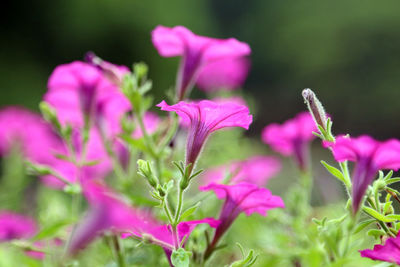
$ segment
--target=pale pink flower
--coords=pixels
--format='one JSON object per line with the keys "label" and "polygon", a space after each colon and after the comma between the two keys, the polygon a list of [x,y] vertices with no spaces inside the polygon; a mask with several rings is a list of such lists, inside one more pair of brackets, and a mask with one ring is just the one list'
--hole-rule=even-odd
{"label": "pale pink flower", "polygon": [[187,142],[186,151],[186,164],[190,164],[194,165],[199,155],[206,140],[211,133],[217,130],[228,127],[241,127],[247,130],[252,121],[252,115],[249,114],[249,109],[245,106],[230,102],[222,103],[218,103],[207,100],[203,100],[198,102],[189,103],[182,101],[174,105],[169,105],[164,101],[157,105],[162,110],[175,112],[180,116],[184,123],[190,125]]}
{"label": "pale pink flower", "polygon": [[208,253],[211,253],[213,247],[215,247],[220,239],[232,224],[234,221],[242,212],[249,216],[254,213],[257,213],[263,216],[266,216],[268,210],[276,208],[284,208],[285,206],[283,200],[278,196],[272,195],[270,191],[265,188],[261,188],[254,184],[242,182],[234,185],[217,184],[213,183],[203,187],[200,187],[200,190],[205,191],[213,190],[219,199],[224,199],[225,201],[219,216],[220,223],[215,232],[213,240],[206,252],[206,258]]}
{"label": "pale pink flower", "polygon": [[263,129],[262,136],[262,141],[270,146],[274,150],[285,156],[293,156],[297,163],[300,169],[304,170],[307,166],[307,155],[310,141],[315,138],[313,132],[318,132],[314,121],[311,115],[307,112],[301,112],[295,117],[281,124],[274,123],[267,126]]}
{"label": "pale pink flower", "polygon": [[212,169],[206,171],[204,175],[205,176],[205,180],[204,184],[215,183],[222,183],[227,177],[230,184],[236,184],[242,182],[246,182],[258,185],[259,186],[265,186],[266,182],[280,171],[281,167],[281,163],[277,158],[270,156],[254,156],[242,161],[235,161],[229,164]]}
{"label": "pale pink flower", "polygon": [[376,175],[379,170],[388,169],[397,171],[400,167],[400,141],[393,139],[382,142],[377,141],[368,136],[364,135],[357,138],[352,138],[344,136],[341,136],[337,138],[335,143],[332,144],[332,149],[335,159],[340,162],[347,161],[345,160],[356,162],[352,177],[352,185],[353,207],[354,212],[358,211],[362,199],[369,184],[371,184]]}
{"label": "pale pink flower", "polygon": [[37,230],[37,227],[35,222],[32,218],[22,215],[9,211],[0,211],[0,241],[7,241],[15,239],[27,239],[33,237]]}
{"label": "pale pink flower", "polygon": [[396,238],[390,238],[386,240],[384,245],[375,245],[373,250],[364,250],[360,251],[362,257],[367,257],[371,259],[393,263],[400,265],[400,234],[398,234]]}
{"label": "pale pink flower", "polygon": [[172,57],[181,56],[182,59],[177,79],[177,95],[179,100],[182,100],[191,89],[196,80],[199,73],[203,67],[210,63],[225,59],[241,57],[249,55],[251,51],[248,45],[233,38],[227,39],[217,39],[196,35],[186,28],[182,26],[178,26],[171,28],[161,26],[157,26],[152,32],[152,41],[161,56],[166,57]]}
{"label": "pale pink flower", "polygon": [[212,92],[222,90],[234,90],[240,88],[244,83],[249,71],[250,64],[248,59],[244,57],[239,57],[235,58],[229,58],[211,63],[204,66],[199,75],[197,79],[196,84],[200,89],[206,92]]}

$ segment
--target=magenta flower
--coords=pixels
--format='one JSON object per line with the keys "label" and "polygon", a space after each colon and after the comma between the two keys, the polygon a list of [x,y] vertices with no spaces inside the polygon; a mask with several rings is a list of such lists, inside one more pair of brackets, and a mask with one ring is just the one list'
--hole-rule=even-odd
{"label": "magenta flower", "polygon": [[230,164],[222,166],[209,170],[204,174],[205,178],[205,184],[214,183],[222,183],[228,174],[229,180],[229,184],[236,184],[241,182],[245,182],[258,185],[259,187],[265,186],[266,182],[280,171],[281,167],[280,161],[277,158],[269,156],[255,156],[242,161],[235,161]]}
{"label": "magenta flower", "polygon": [[11,148],[16,145],[27,158],[38,163],[43,163],[47,162],[48,156],[52,149],[51,148],[59,146],[61,144],[61,140],[52,130],[50,126],[39,115],[21,107],[12,107],[7,107],[0,110],[0,154],[5,155],[9,153]]}
{"label": "magenta flower", "polygon": [[222,40],[196,35],[186,28],[182,26],[178,26],[171,28],[161,26],[157,26],[152,32],[152,41],[161,56],[166,57],[182,56],[182,59],[177,79],[177,95],[179,100],[182,100],[191,89],[196,80],[199,73],[203,67],[214,62],[225,59],[241,57],[249,55],[251,51],[249,46],[245,43],[240,42],[233,38]]}
{"label": "magenta flower", "polygon": [[[54,157],[54,155],[49,155],[51,158],[47,164],[69,181],[73,183],[82,183],[86,180],[104,178],[112,169],[112,164],[107,152],[104,147],[99,133],[96,128],[92,128],[89,133],[89,140],[86,145],[85,162],[94,163],[87,166],[83,166],[79,168],[70,162],[64,160],[60,160]],[[75,150],[77,158],[81,159],[83,155],[83,147],[81,134],[74,130],[73,135],[73,146]],[[63,188],[64,184],[58,180],[51,176],[44,177],[44,182],[48,185],[57,188]],[[68,155],[68,152],[64,145],[58,149],[58,154]]]}
{"label": "magenta flower", "polygon": [[280,125],[275,123],[269,125],[264,128],[262,134],[262,141],[270,146],[274,150],[285,156],[293,156],[297,163],[300,169],[305,170],[307,167],[307,158],[309,142],[316,137],[313,134],[313,132],[318,132],[314,121],[311,115],[307,112],[303,112],[298,114],[295,118],[289,120]]}
{"label": "magenta flower", "polygon": [[74,253],[84,247],[92,241],[93,239],[107,230],[120,231],[129,231],[130,229],[138,219],[136,215],[136,211],[124,202],[112,191],[103,185],[90,181],[83,184],[84,194],[90,206],[90,208],[85,218],[81,222],[73,233],[69,247],[69,252]]}
{"label": "magenta flower", "polygon": [[211,63],[204,66],[199,75],[197,79],[196,84],[200,89],[206,92],[212,92],[222,90],[234,90],[240,88],[244,83],[249,71],[250,64],[248,59],[244,57],[240,57],[236,58],[229,58]]}
{"label": "magenta flower", "polygon": [[76,61],[71,63],[58,66],[53,72],[49,78],[48,87],[49,89],[43,99],[56,109],[58,117],[63,124],[68,123],[81,128],[89,119],[97,116],[98,104],[103,98],[108,98],[112,95],[117,95],[123,97],[117,86],[108,80],[101,70],[89,64],[82,62]]}
{"label": "magenta flower", "polygon": [[397,264],[400,265],[400,234],[398,234],[396,238],[391,238],[387,239],[384,245],[375,245],[373,250],[366,250],[360,251],[362,257],[366,257],[370,258],[374,260],[384,261]]}
{"label": "magenta flower", "polygon": [[0,211],[0,241],[7,241],[15,239],[25,239],[33,237],[37,230],[36,224],[33,219],[23,215],[17,214],[13,212],[9,211]]}
{"label": "magenta flower", "polygon": [[[167,251],[171,252],[176,245],[173,240],[172,233],[170,226],[161,224],[153,218],[151,214],[135,209],[124,202],[113,192],[109,189],[102,185],[89,182],[85,184],[85,195],[90,205],[89,212],[77,228],[71,239],[71,244],[69,249],[72,253],[85,246],[97,236],[107,230],[110,230],[119,233],[123,233],[124,238],[132,235],[141,238],[145,238],[153,243],[161,246]],[[196,221],[182,222],[177,226],[179,242],[187,238],[196,225],[202,223],[206,223],[215,228],[219,223],[217,220],[210,218]]]}
{"label": "magenta flower", "polygon": [[180,116],[184,123],[190,125],[187,142],[186,151],[186,163],[187,165],[191,163],[193,167],[199,155],[206,140],[211,133],[217,130],[227,127],[241,127],[247,130],[252,121],[252,115],[249,114],[249,109],[245,106],[229,102],[221,103],[205,100],[197,102],[189,103],[182,101],[174,105],[169,105],[164,101],[157,105],[161,110],[168,111],[174,111]]}
{"label": "magenta flower", "polygon": [[[169,249],[172,253],[173,248],[174,248],[180,244],[175,244],[172,231],[170,225],[161,224],[155,220],[146,220],[141,223],[137,223],[133,229],[132,227],[132,231],[125,233],[122,236],[125,238],[131,236],[135,236],[141,238],[145,238],[150,239],[150,241],[156,244],[161,246],[168,251]],[[179,237],[178,243],[180,243],[184,240],[187,240],[191,233],[197,225],[207,223],[211,228],[216,228],[220,225],[220,221],[213,218],[207,218],[200,220],[188,221],[182,222],[177,225],[178,239]]]}
{"label": "magenta flower", "polygon": [[387,169],[398,170],[400,167],[400,141],[393,139],[383,142],[379,142],[368,136],[362,136],[355,138],[340,136],[332,146],[334,156],[337,161],[342,162],[346,160],[356,162],[352,177],[353,212],[358,211],[362,199],[368,186],[373,180],[379,170]]}
{"label": "magenta flower", "polygon": [[225,199],[225,201],[219,216],[220,223],[215,232],[213,240],[206,252],[205,258],[207,258],[220,239],[239,215],[242,212],[249,216],[254,213],[257,213],[263,216],[267,216],[267,211],[274,208],[285,208],[283,201],[279,196],[274,196],[267,188],[261,188],[254,184],[242,182],[235,185],[226,185],[213,183],[206,186],[200,187],[200,190],[205,191],[213,190],[219,199]]}

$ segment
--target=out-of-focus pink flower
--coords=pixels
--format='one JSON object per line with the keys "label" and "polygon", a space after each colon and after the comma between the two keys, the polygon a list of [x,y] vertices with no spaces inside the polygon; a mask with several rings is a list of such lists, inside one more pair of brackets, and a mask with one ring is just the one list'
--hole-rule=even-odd
{"label": "out-of-focus pink flower", "polygon": [[36,224],[32,218],[12,212],[8,211],[0,211],[0,241],[8,241],[14,239],[25,239],[30,238],[36,233],[37,229]]}
{"label": "out-of-focus pink flower", "polygon": [[252,115],[249,114],[249,109],[245,106],[229,102],[221,103],[205,100],[197,102],[189,103],[182,101],[174,105],[169,105],[164,101],[157,105],[162,110],[176,112],[181,118],[185,124],[190,124],[186,149],[186,164],[192,163],[192,168],[208,136],[215,131],[227,127],[241,127],[247,130],[252,121]]}
{"label": "out-of-focus pink flower", "polygon": [[85,121],[97,116],[98,109],[97,104],[101,102],[103,98],[108,98],[111,96],[124,98],[121,92],[119,92],[118,87],[106,78],[102,71],[92,65],[82,62],[76,61],[71,63],[58,66],[51,75],[48,82],[48,90],[43,99],[56,109],[58,117],[63,124],[68,123],[78,127],[83,127]]}
{"label": "out-of-focus pink flower", "polygon": [[[254,213],[257,213],[263,216],[266,216],[268,210],[276,208],[284,208],[284,201],[278,196],[272,195],[270,191],[265,188],[261,188],[254,184],[242,182],[234,185],[226,185],[213,183],[203,187],[200,187],[200,190],[205,191],[213,190],[219,199],[225,199],[219,218],[221,222],[215,232],[213,240],[208,249],[209,250],[216,246],[219,240],[239,215],[242,212],[249,216]],[[210,253],[211,251],[206,252],[206,254]],[[205,255],[206,259],[209,255]]]}
{"label": "out-of-focus pink flower", "polygon": [[[80,169],[71,162],[56,158],[55,155],[50,154],[48,155],[49,159],[45,164],[49,166],[62,176],[72,183],[82,183],[88,180],[104,178],[112,169],[111,161],[103,145],[100,134],[96,128],[92,128],[89,133],[89,139],[86,145],[85,162],[94,163],[87,166],[80,167]],[[74,149],[79,160],[84,154],[81,134],[74,130],[72,137]],[[62,188],[66,185],[51,175],[43,176],[43,181],[48,185],[55,188]],[[66,155],[69,153],[64,145],[57,148],[57,154]]]}
{"label": "out-of-focus pink flower", "polygon": [[[124,238],[133,235],[137,237],[144,238],[146,235],[146,238],[163,247],[164,249],[169,250],[180,244],[174,244],[174,240],[172,230],[170,225],[163,225],[158,222],[154,220],[148,220],[141,224],[136,224],[134,228],[131,232],[122,234]],[[179,239],[178,242],[180,243],[184,240],[186,240],[197,225],[206,223],[213,228],[217,228],[220,223],[220,221],[213,218],[206,218],[200,220],[188,221],[182,222],[177,225],[177,230]]]}
{"label": "out-of-focus pink flower", "polygon": [[[161,122],[161,120],[155,113],[151,112],[146,112],[144,115],[143,120],[145,128],[148,134],[153,134],[158,128]],[[142,129],[141,131],[140,127],[137,127],[133,133],[134,134],[132,134],[134,138],[140,138],[143,136]]]}
{"label": "out-of-focus pink flower", "polygon": [[236,58],[229,58],[211,63],[204,66],[199,75],[197,79],[196,84],[200,89],[206,92],[212,92],[222,90],[232,90],[240,88],[244,83],[249,71],[250,64],[248,59],[244,57],[240,57]]}
{"label": "out-of-focus pink flower", "polygon": [[8,154],[13,145],[17,145],[25,156],[31,160],[39,163],[43,163],[47,162],[48,154],[52,152],[52,148],[57,147],[61,144],[61,140],[52,130],[50,126],[39,115],[21,107],[10,106],[0,110],[0,154],[3,155]]}
{"label": "out-of-focus pink flower", "polygon": [[195,82],[199,73],[203,67],[210,63],[225,59],[241,57],[249,55],[251,52],[249,45],[233,38],[227,39],[217,39],[196,35],[186,28],[182,26],[178,26],[171,28],[161,26],[157,26],[152,32],[152,41],[161,56],[168,57],[182,56],[181,66],[178,72],[177,83],[177,97],[182,100]]}
{"label": "out-of-focus pink flower", "polygon": [[366,257],[370,258],[374,260],[384,261],[397,264],[400,265],[400,234],[398,234],[396,238],[391,238],[387,239],[384,245],[375,245],[373,250],[364,250],[360,251],[362,257]]}
{"label": "out-of-focus pink flower", "polygon": [[245,182],[255,184],[259,186],[265,186],[266,182],[280,171],[281,166],[280,162],[277,158],[270,156],[255,156],[242,161],[235,161],[230,164],[222,166],[206,171],[205,176],[205,184],[214,183],[222,183],[228,174],[229,180],[229,184],[236,184],[241,182]]}
{"label": "out-of-focus pink flower", "polygon": [[400,167],[400,141],[393,139],[383,142],[379,142],[368,136],[363,135],[357,138],[352,138],[344,136],[338,137],[332,146],[333,154],[336,160],[340,162],[347,161],[345,160],[356,162],[352,177],[353,209],[355,213],[359,208],[361,201],[368,186],[373,180],[379,170],[387,169],[398,170]]}
{"label": "out-of-focus pink flower", "polygon": [[267,126],[263,129],[262,136],[262,141],[271,146],[271,148],[285,156],[294,156],[300,169],[304,170],[307,166],[307,155],[309,143],[314,137],[313,132],[318,132],[314,121],[311,115],[307,112],[302,112],[295,117],[281,124],[274,123]]}
{"label": "out-of-focus pink flower", "polygon": [[[85,196],[90,204],[90,209],[87,215],[74,232],[69,249],[72,254],[79,249],[84,247],[98,235],[107,230],[111,230],[119,233],[123,233],[124,238],[131,235],[141,238],[145,238],[152,242],[161,246],[165,249],[171,251],[175,247],[170,226],[161,224],[154,219],[151,215],[145,212],[137,210],[131,207],[119,198],[114,192],[102,185],[91,182],[87,182],[84,187]],[[211,218],[205,218],[207,219],[195,221],[181,222],[177,227],[180,242],[188,237],[195,226],[201,223],[207,223],[214,228],[218,226],[219,221]]]}
{"label": "out-of-focus pink flower", "polygon": [[103,185],[90,181],[84,183],[84,194],[89,203],[90,208],[85,218],[81,222],[75,230],[72,235],[69,249],[70,253],[74,253],[83,248],[98,236],[107,230],[124,231],[129,231],[134,224],[138,221],[138,217],[136,215],[136,211],[120,199],[118,197],[115,193]]}

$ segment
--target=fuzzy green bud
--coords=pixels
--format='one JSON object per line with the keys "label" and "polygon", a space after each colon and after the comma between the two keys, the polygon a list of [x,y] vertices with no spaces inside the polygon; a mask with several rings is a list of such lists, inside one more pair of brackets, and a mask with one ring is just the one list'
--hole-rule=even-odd
{"label": "fuzzy green bud", "polygon": [[158,184],[158,180],[156,176],[153,173],[150,162],[143,160],[139,159],[137,162],[138,166],[138,174],[146,178],[149,184],[154,188],[156,188]]}

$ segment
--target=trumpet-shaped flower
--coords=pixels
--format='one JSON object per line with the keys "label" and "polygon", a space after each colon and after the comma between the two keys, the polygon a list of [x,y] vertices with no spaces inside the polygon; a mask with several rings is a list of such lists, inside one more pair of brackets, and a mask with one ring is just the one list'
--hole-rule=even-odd
{"label": "trumpet-shaped flower", "polygon": [[124,98],[121,92],[119,92],[118,87],[114,84],[105,76],[101,70],[90,64],[77,61],[71,63],[58,66],[51,75],[48,82],[48,90],[43,99],[56,109],[58,117],[63,124],[68,123],[81,128],[87,121],[97,117],[98,105],[103,99],[112,97],[120,97],[122,102]]}
{"label": "trumpet-shaped flower", "polygon": [[[220,224],[216,229],[212,243],[210,244],[209,248],[215,247],[220,239],[238,216],[242,212],[249,216],[254,213],[257,213],[263,216],[267,216],[267,211],[274,208],[284,208],[284,201],[278,196],[272,195],[270,191],[265,188],[261,188],[254,184],[242,182],[234,185],[217,184],[213,183],[203,187],[200,187],[200,190],[205,191],[213,190],[219,199],[225,199],[225,201],[219,216]],[[211,252],[209,250],[206,254]],[[210,255],[206,255],[207,258]]]}
{"label": "trumpet-shaped flower", "polygon": [[362,257],[366,257],[370,258],[374,260],[384,261],[397,264],[400,265],[400,234],[398,234],[396,238],[391,238],[387,239],[384,245],[375,245],[373,250],[366,250],[360,251]]}
{"label": "trumpet-shaped flower", "polygon": [[207,100],[203,100],[198,102],[188,103],[182,101],[174,105],[169,105],[164,101],[157,105],[162,110],[176,112],[181,118],[186,125],[190,125],[187,142],[186,151],[186,164],[190,164],[194,165],[208,136],[213,132],[220,129],[228,127],[241,127],[247,130],[252,121],[252,115],[249,114],[249,109],[245,106],[229,102],[219,103]]}
{"label": "trumpet-shaped flower", "polygon": [[224,182],[224,180],[230,184],[236,184],[242,182],[246,182],[258,185],[259,186],[265,186],[266,182],[280,171],[281,166],[280,162],[277,158],[269,156],[255,156],[242,161],[235,161],[230,164],[222,166],[206,171],[205,176],[205,184],[214,183],[220,183]]}
{"label": "trumpet-shaped flower", "polygon": [[250,64],[248,59],[244,57],[240,57],[238,58],[229,58],[211,63],[204,66],[199,75],[197,79],[196,84],[200,89],[206,92],[212,92],[222,90],[234,90],[240,88],[243,84],[247,76],[249,70]]}
{"label": "trumpet-shaped flower", "polygon": [[195,82],[199,73],[203,67],[210,63],[225,59],[241,57],[249,55],[251,51],[248,45],[233,38],[227,39],[217,39],[196,35],[186,28],[182,26],[178,26],[171,28],[161,26],[157,26],[152,33],[152,41],[161,56],[168,57],[183,56],[177,78],[177,95],[179,100],[182,100]]}
{"label": "trumpet-shaped flower", "polygon": [[0,241],[8,241],[14,239],[23,239],[30,238],[36,233],[37,229],[36,224],[33,219],[25,216],[8,211],[0,211]]}
{"label": "trumpet-shaped flower", "polygon": [[[69,249],[72,253],[85,246],[97,236],[107,230],[110,230],[119,233],[123,233],[122,237],[132,236],[145,239],[155,244],[162,246],[166,251],[171,252],[175,246],[170,225],[163,225],[156,221],[151,214],[135,209],[127,204],[117,196],[114,192],[102,185],[91,182],[85,183],[85,196],[90,205],[90,209],[87,215],[79,225],[73,235]],[[206,219],[195,221],[181,222],[177,227],[179,242],[187,238],[197,224],[206,223],[215,228],[220,222],[211,218]]]}
{"label": "trumpet-shaped flower", "polygon": [[400,141],[393,139],[383,142],[379,142],[368,136],[361,136],[357,138],[352,138],[344,136],[341,136],[336,139],[336,142],[332,144],[332,148],[335,159],[340,162],[348,160],[356,163],[352,177],[352,187],[353,209],[356,212],[359,208],[362,199],[368,186],[373,180],[378,171],[385,169],[398,170],[400,167]]}
{"label": "trumpet-shaped flower", "polygon": [[307,166],[307,155],[309,143],[314,137],[313,132],[317,131],[315,123],[311,115],[307,112],[300,113],[294,118],[287,121],[282,124],[278,124],[274,123],[267,126],[263,129],[262,136],[262,141],[270,146],[274,150],[285,156],[294,156],[295,159],[300,169],[304,170]]}

